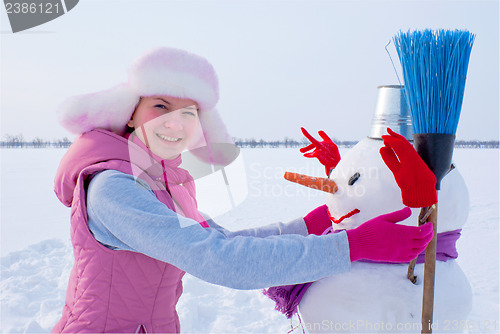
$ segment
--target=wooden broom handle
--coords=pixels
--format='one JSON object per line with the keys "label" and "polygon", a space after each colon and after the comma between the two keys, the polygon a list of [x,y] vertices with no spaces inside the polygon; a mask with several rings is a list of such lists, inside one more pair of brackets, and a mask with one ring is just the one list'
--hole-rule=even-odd
{"label": "wooden broom handle", "polygon": [[[418,226],[420,226],[426,223],[430,214],[433,209],[437,208],[437,205],[429,207],[422,207],[418,218]],[[409,264],[407,272],[407,278],[414,284],[416,284],[417,278],[417,277],[414,273],[414,268],[416,264],[417,258],[414,258]],[[454,169],[455,169],[455,166],[452,162],[450,168],[448,171],[445,176],[449,173]],[[433,232],[437,233],[436,230]]]}
{"label": "wooden broom handle", "polygon": [[[422,207],[418,218],[418,226],[421,226],[427,222],[429,217],[431,213],[436,207],[436,205],[431,206],[427,207]],[[417,258],[416,256],[416,258],[412,260],[409,264],[407,274],[407,278],[414,284],[416,284],[417,278],[417,277],[414,273],[414,268],[416,264]]]}
{"label": "wooden broom handle", "polygon": [[423,289],[422,312],[422,329],[421,333],[432,333],[433,316],[434,296],[435,271],[436,259],[437,230],[437,204],[436,206],[427,219],[427,222],[433,222],[434,234],[432,239],[425,251],[424,283]]}

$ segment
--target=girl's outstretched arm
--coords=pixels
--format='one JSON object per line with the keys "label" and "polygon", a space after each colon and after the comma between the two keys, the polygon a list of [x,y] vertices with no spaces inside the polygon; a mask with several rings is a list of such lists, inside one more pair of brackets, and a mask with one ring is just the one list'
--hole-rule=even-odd
{"label": "girl's outstretched arm", "polygon": [[115,249],[139,252],[174,265],[199,278],[212,283],[239,289],[256,289],[276,285],[292,284],[312,281],[350,270],[349,246],[346,234],[340,233],[323,236],[303,236],[295,234],[261,237],[238,235],[230,238],[216,228],[203,228],[195,221],[178,215],[160,202],[146,184],[139,183],[130,175],[115,171],[106,171],[94,176],[88,188],[87,204],[89,217],[89,227],[97,240]]}

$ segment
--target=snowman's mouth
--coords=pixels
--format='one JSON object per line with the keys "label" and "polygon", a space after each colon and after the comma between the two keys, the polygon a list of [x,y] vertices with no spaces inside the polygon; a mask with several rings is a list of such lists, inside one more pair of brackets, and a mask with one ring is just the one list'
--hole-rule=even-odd
{"label": "snowman's mouth", "polygon": [[341,216],[340,218],[336,219],[331,215],[329,209],[327,209],[328,214],[330,219],[331,219],[333,223],[337,224],[341,223],[344,219],[349,218],[356,214],[360,212],[360,210],[356,208],[345,215]]}

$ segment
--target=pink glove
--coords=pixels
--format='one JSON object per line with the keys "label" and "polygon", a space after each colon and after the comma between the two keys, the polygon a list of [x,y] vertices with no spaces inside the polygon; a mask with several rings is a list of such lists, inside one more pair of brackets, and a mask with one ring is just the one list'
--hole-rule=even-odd
{"label": "pink glove", "polygon": [[[305,129],[301,127],[302,133],[310,140],[312,144],[302,148],[300,148],[300,152],[303,152],[305,157],[312,158],[316,157],[325,167],[326,174],[329,175],[330,171],[337,165],[341,158],[338,148],[332,141],[324,131],[319,131],[318,134],[324,141],[320,142],[310,135]],[[305,153],[313,148],[315,149],[311,152]]]}
{"label": "pink glove", "polygon": [[394,224],[408,218],[411,214],[411,210],[407,207],[403,209],[387,214],[379,216],[366,222],[355,229],[346,231],[349,240],[350,256],[352,262],[363,259],[387,262],[409,262],[424,250],[433,237],[433,226],[430,222],[420,226],[416,227]]}
{"label": "pink glove", "polygon": [[304,217],[304,221],[305,221],[307,228],[309,234],[322,235],[325,229],[332,226],[332,222],[330,219],[327,209],[327,205],[323,205],[313,210]]}

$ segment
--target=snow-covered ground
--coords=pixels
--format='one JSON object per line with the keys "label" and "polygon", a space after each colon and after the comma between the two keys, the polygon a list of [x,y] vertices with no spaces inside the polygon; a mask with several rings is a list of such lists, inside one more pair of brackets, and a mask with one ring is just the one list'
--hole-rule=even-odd
{"label": "snow-covered ground", "polygon": [[[69,237],[69,209],[60,204],[53,193],[53,178],[59,161],[65,150],[57,149],[2,149],[1,154],[1,275],[0,281],[1,323],[0,332],[5,333],[30,332],[49,332],[59,317],[64,301],[65,290],[72,261],[72,252]],[[473,307],[467,323],[470,333],[500,333],[499,310],[499,151],[491,149],[455,149],[454,160],[469,187],[471,205],[469,218],[458,243],[459,263],[469,280],[473,290]],[[322,175],[323,169],[316,161],[303,158],[297,149],[243,149],[249,190],[247,199],[237,208],[216,219],[218,223],[234,230],[302,216],[313,208],[324,203],[324,194],[289,183],[281,178],[286,170],[312,175]],[[184,281],[184,292],[178,305],[182,331],[186,333],[223,333],[244,332],[287,333],[292,323],[274,309],[274,304],[258,291],[240,291],[211,285],[186,274]]]}

